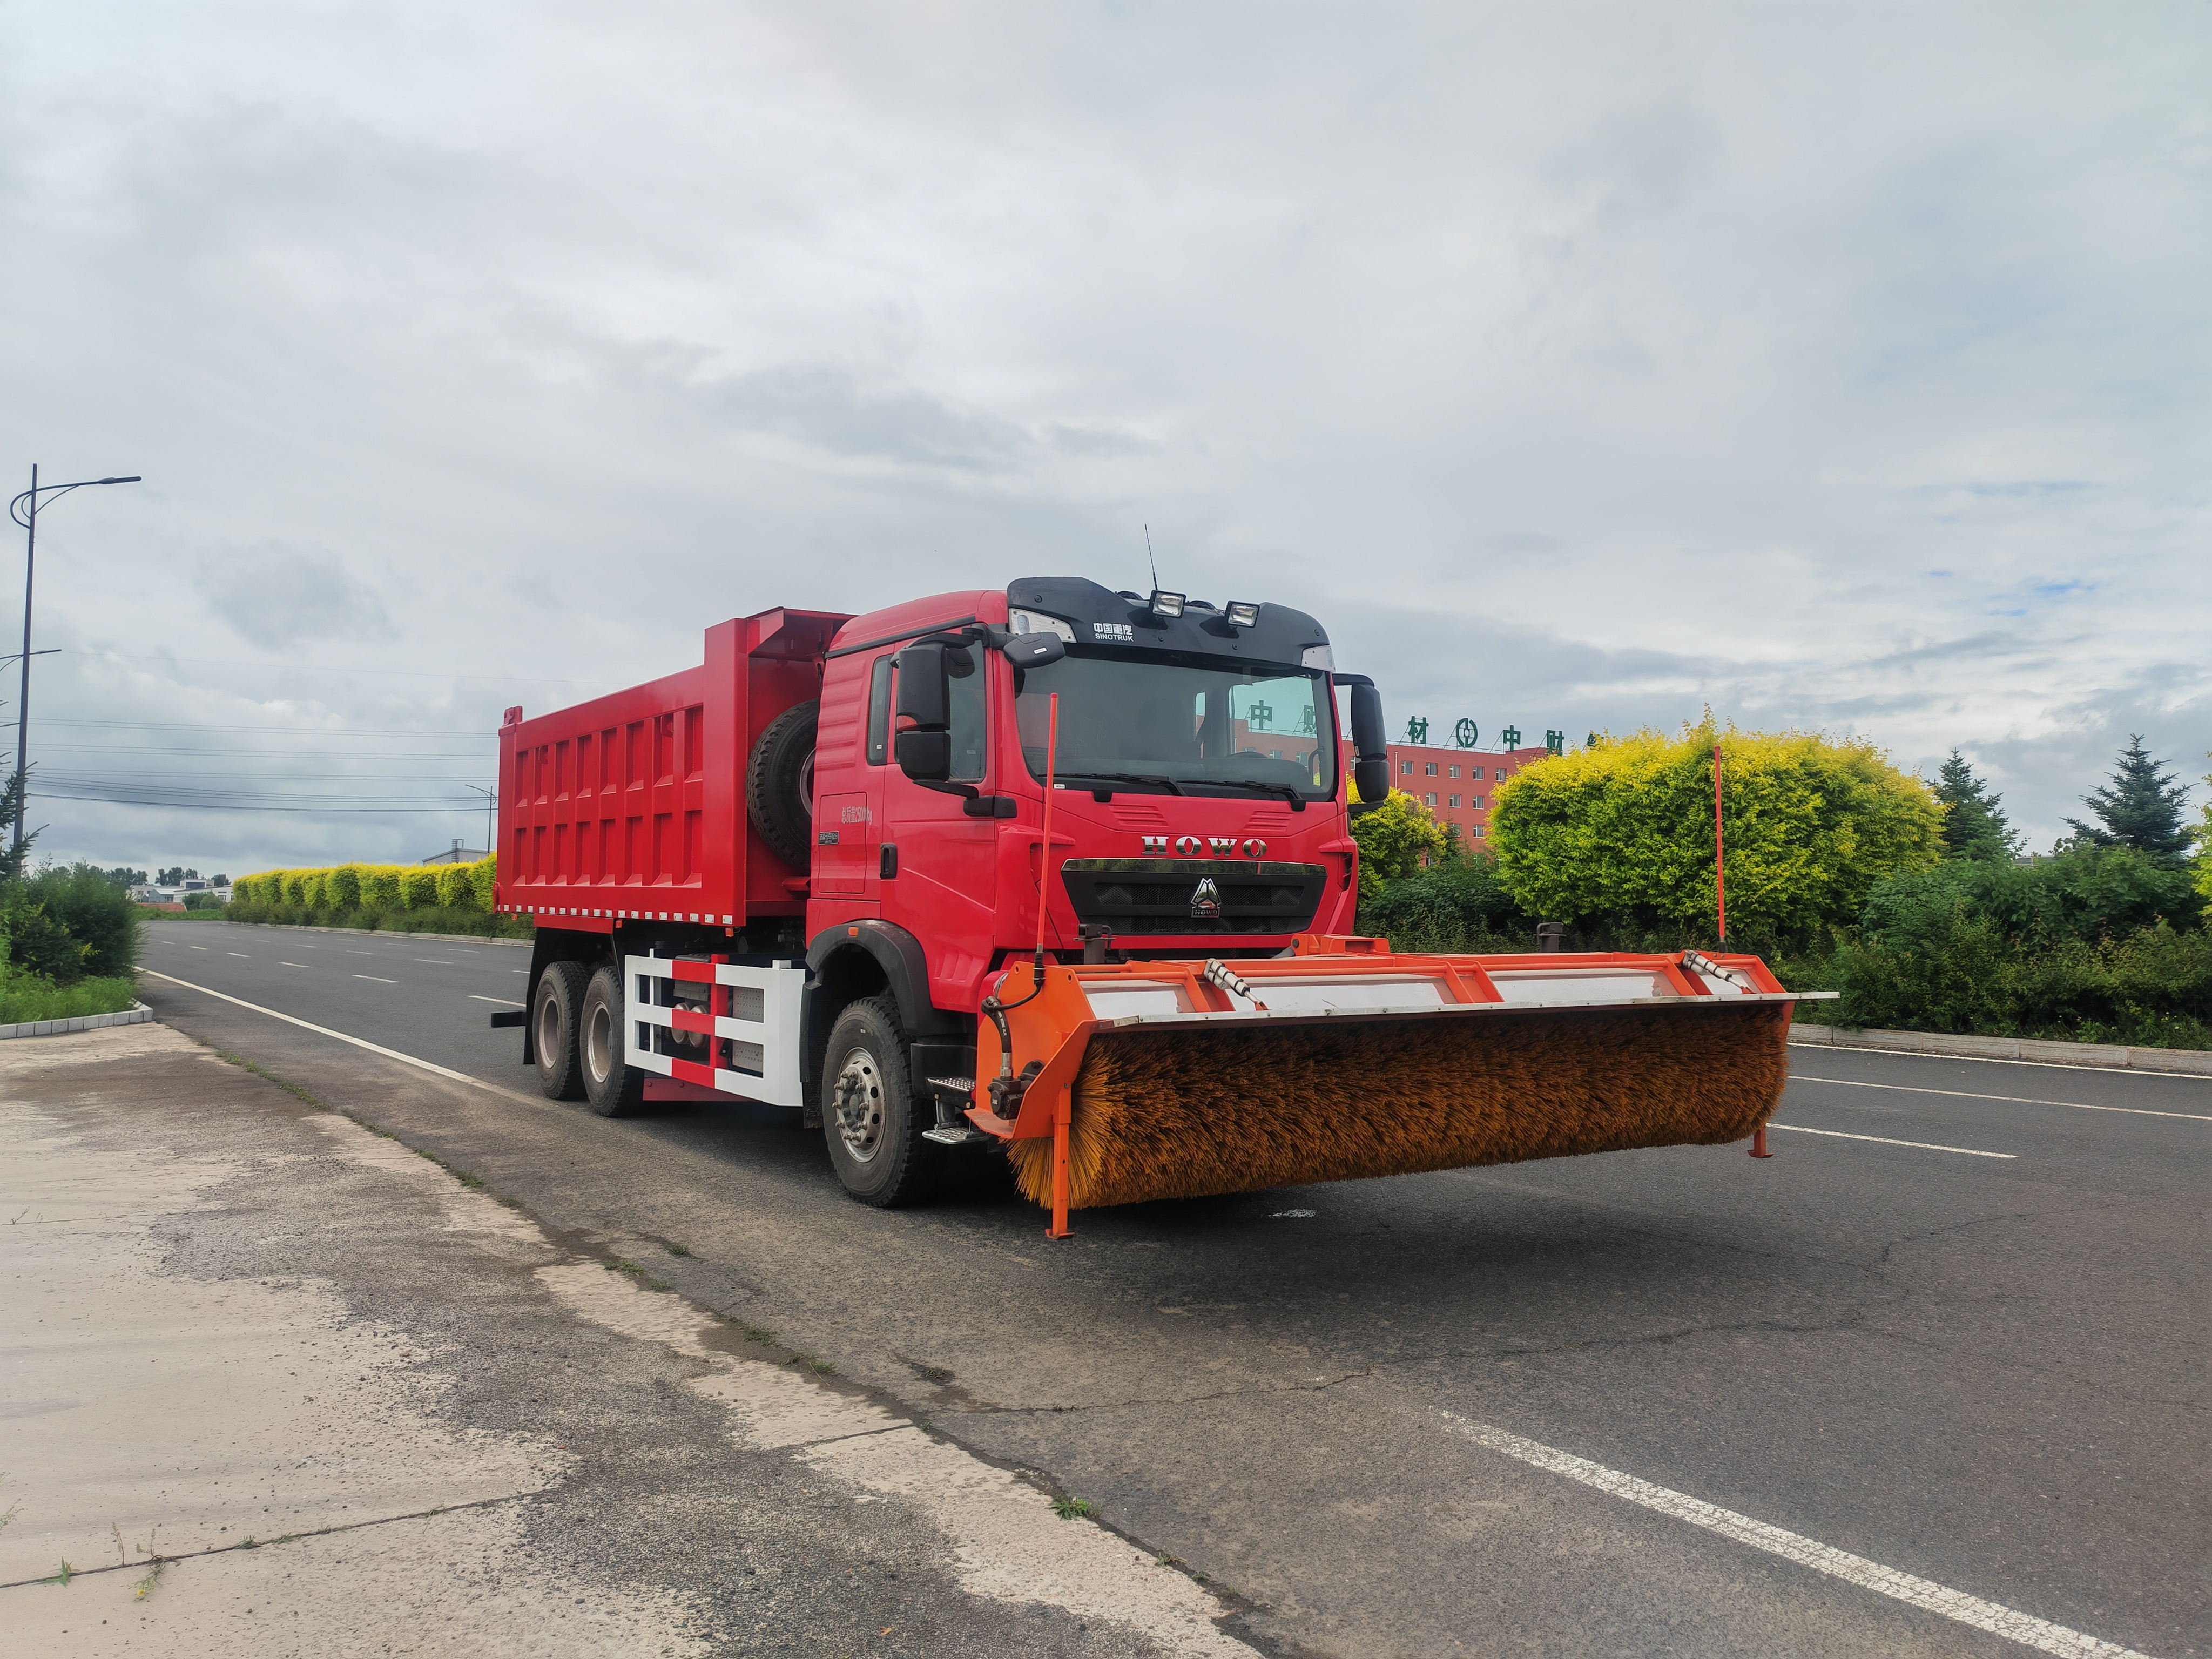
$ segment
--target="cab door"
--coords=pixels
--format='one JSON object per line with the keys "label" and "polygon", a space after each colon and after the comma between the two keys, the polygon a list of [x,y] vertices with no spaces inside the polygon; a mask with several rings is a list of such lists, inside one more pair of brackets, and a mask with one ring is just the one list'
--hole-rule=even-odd
{"label": "cab door", "polygon": [[[968,815],[963,796],[920,787],[907,778],[891,757],[887,716],[878,848],[880,915],[921,940],[929,965],[933,1003],[940,1008],[974,1008],[974,987],[990,963],[995,921],[997,821]],[[948,652],[952,763],[950,779],[988,795],[992,790],[991,714],[998,698],[1007,693],[997,677],[1008,671],[1002,657],[978,645]],[[895,672],[885,677],[887,710],[896,708]]]}

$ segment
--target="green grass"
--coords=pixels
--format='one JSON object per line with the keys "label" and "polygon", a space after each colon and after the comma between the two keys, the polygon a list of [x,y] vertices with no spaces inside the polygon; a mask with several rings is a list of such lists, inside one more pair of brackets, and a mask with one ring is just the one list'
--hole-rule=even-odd
{"label": "green grass", "polygon": [[259,904],[234,900],[222,918],[237,922],[304,926],[398,933],[426,933],[521,939],[534,938],[534,924],[529,918],[459,908],[434,907],[386,910],[358,908],[338,910],[319,907]]}
{"label": "green grass", "polygon": [[136,1002],[135,981],[126,976],[86,978],[67,987],[58,987],[43,976],[13,969],[0,968],[0,1025],[115,1012],[128,1010]]}

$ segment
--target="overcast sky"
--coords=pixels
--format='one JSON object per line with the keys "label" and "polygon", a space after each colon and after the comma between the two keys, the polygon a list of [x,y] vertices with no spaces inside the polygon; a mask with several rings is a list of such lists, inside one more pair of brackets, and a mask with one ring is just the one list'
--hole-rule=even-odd
{"label": "overcast sky", "polygon": [[[1142,588],[1147,522],[1165,586],[1310,609],[1404,718],[1583,733],[1722,716],[1865,735],[1924,774],[1955,744],[1991,777],[2034,845],[2046,846],[2132,731],[2194,780],[2211,744],[2212,7],[2197,0],[2102,6],[905,4],[70,3],[0,5],[2,467],[57,480],[137,471],[147,482],[68,496],[43,522],[31,730],[41,774],[275,805],[258,811],[37,801],[44,854],[225,872],[482,844],[482,812],[295,810],[282,797],[443,804],[493,781],[490,731],[507,703],[536,711],[696,661],[705,624],[777,605],[856,611],[931,592],[1060,572]],[[21,540],[0,562],[0,626],[20,629]]]}

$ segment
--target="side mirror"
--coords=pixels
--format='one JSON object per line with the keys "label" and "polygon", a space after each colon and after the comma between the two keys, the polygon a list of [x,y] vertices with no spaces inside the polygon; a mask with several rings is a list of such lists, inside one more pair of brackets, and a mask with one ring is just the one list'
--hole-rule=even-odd
{"label": "side mirror", "polygon": [[950,776],[951,756],[947,647],[935,642],[910,646],[897,654],[896,712],[902,726],[894,739],[896,763],[906,777],[919,782],[942,781]]}
{"label": "side mirror", "polygon": [[1060,660],[1066,655],[1066,642],[1054,632],[1036,632],[1011,636],[1002,647],[1003,654],[1017,667],[1043,667]]}
{"label": "side mirror", "polygon": [[1378,689],[1364,680],[1350,685],[1350,709],[1355,757],[1353,780],[1363,806],[1374,807],[1383,804],[1391,787],[1386,732],[1382,701]]}

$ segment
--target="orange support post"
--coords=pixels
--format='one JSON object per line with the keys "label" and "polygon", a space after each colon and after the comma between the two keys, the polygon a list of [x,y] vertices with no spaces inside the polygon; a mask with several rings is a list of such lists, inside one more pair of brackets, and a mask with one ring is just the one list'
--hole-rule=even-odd
{"label": "orange support post", "polygon": [[1773,1155],[1767,1150],[1765,1123],[1762,1122],[1755,1128],[1752,1147],[1747,1154],[1753,1158],[1768,1158]]}
{"label": "orange support post", "polygon": [[1070,1108],[1063,1096],[1063,1103],[1055,1112],[1054,1125],[1053,1218],[1047,1237],[1056,1239],[1073,1237],[1068,1223]]}

